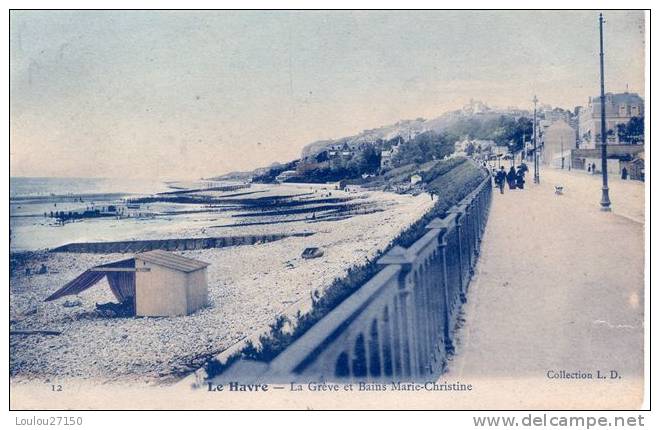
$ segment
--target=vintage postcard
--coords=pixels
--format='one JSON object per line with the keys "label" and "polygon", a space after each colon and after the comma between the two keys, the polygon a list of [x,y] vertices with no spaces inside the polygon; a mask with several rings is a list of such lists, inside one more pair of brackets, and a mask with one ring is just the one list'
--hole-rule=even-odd
{"label": "vintage postcard", "polygon": [[9,15],[10,170],[9,209],[9,374],[11,410],[255,409],[638,410],[649,406],[648,285],[647,207],[649,78],[647,74],[650,12],[634,10],[10,10]]}

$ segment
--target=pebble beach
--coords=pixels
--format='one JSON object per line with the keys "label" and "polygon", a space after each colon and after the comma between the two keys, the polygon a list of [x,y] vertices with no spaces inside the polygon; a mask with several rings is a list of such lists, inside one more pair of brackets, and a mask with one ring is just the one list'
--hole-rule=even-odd
{"label": "pebble beach", "polygon": [[[355,199],[366,209],[323,220],[297,215],[276,215],[258,218],[264,223],[226,227],[227,223],[215,218],[183,218],[177,230],[176,220],[162,233],[149,232],[148,238],[171,237],[173,229],[183,236],[309,232],[314,234],[304,237],[289,237],[275,242],[178,252],[184,256],[210,263],[208,274],[210,305],[188,316],[170,317],[104,318],[95,313],[95,304],[116,301],[105,281],[77,295],[46,303],[43,299],[92,266],[131,257],[127,254],[54,253],[43,250],[24,253],[12,272],[10,282],[10,331],[46,330],[57,331],[59,335],[10,335],[10,374],[13,383],[66,381],[84,379],[103,382],[119,382],[156,385],[176,382],[200,366],[206,358],[219,353],[271,323],[279,315],[292,315],[309,307],[312,294],[321,294],[336,278],[344,276],[350,267],[366,262],[386,247],[398,233],[420,218],[434,203],[426,193],[415,196],[373,191],[350,193],[333,190],[333,196]],[[261,188],[262,193],[305,194],[311,205],[319,193],[299,187],[275,185]],[[306,247],[320,247],[325,252],[321,258],[303,259],[300,254]],[[42,266],[47,267],[47,273],[38,274]]]}

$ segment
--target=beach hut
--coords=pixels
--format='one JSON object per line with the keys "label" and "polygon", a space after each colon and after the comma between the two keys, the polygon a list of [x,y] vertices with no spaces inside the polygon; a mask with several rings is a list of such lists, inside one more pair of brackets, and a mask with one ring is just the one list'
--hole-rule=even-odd
{"label": "beach hut", "polygon": [[164,316],[187,315],[207,305],[208,299],[207,263],[158,250],[135,255],[135,268],[140,270],[135,272],[136,280],[136,316]]}
{"label": "beach hut", "polygon": [[137,316],[175,316],[188,315],[208,304],[208,290],[207,271],[208,263],[180,256],[166,251],[154,250],[137,255],[133,258],[97,266],[87,270],[47,298],[46,302],[68,295],[77,294],[93,286],[106,277],[111,290],[120,303],[132,306],[133,314]]}

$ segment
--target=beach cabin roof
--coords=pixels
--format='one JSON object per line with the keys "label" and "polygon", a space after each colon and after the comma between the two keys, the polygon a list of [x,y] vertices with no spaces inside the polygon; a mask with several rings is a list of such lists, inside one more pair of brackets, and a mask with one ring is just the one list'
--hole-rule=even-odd
{"label": "beach cabin roof", "polygon": [[160,250],[154,250],[136,255],[136,259],[140,260],[179,271],[187,273],[202,269],[210,265],[208,263],[184,257],[168,252]]}

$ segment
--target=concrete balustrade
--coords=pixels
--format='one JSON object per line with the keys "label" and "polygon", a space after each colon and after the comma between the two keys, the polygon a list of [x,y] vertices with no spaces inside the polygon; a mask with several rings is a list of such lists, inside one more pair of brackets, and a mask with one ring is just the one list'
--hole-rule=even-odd
{"label": "concrete balustrade", "polygon": [[448,355],[454,352],[454,334],[461,306],[466,301],[469,282],[473,272],[492,197],[491,179],[487,177],[479,186],[458,204],[450,209],[444,218],[436,218],[427,225],[428,232],[408,248],[395,246],[377,262],[384,267],[380,272],[313,326],[296,341],[268,364],[241,361],[228,369],[218,379],[241,377],[270,382],[319,380],[330,381],[360,380],[373,382],[399,380],[433,380],[445,370]]}

